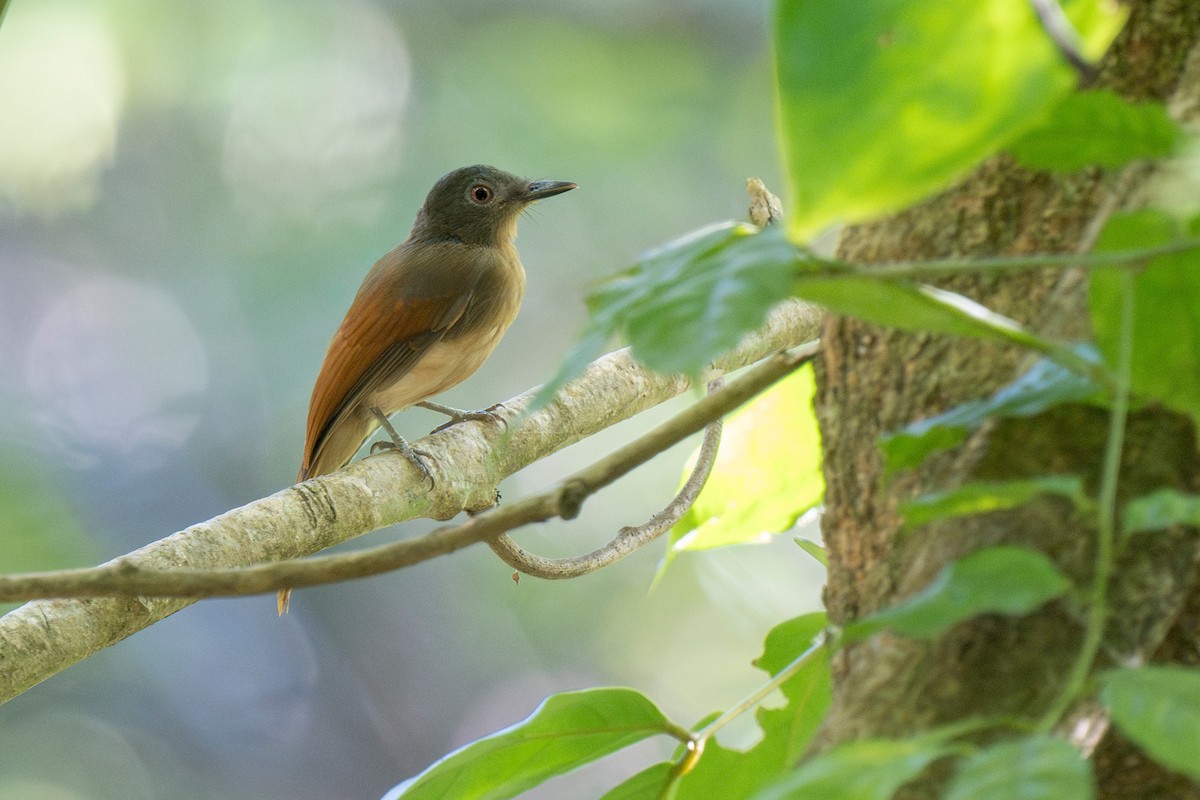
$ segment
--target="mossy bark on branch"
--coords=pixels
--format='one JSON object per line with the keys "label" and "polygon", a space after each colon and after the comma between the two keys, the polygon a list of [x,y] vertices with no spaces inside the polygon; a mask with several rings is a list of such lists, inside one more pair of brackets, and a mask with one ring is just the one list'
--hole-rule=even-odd
{"label": "mossy bark on branch", "polygon": [[[1095,492],[1107,423],[1104,411],[1067,406],[1036,417],[986,426],[953,452],[936,455],[918,470],[885,477],[876,441],[880,434],[994,392],[1032,363],[1029,354],[1001,344],[884,329],[852,319],[832,318],[825,327],[816,401],[825,450],[826,508],[823,527],[830,563],[826,600],[832,621],[841,625],[919,591],[946,563],[983,546],[1005,542],[1038,548],[1084,586],[1091,576],[1095,524],[1063,500],[1043,499],[1019,509],[932,524],[901,538],[898,503],[923,492],[951,488],[969,480],[1061,473],[1082,474]],[[834,704],[817,746],[870,736],[904,735],[955,719],[996,712],[1036,718],[1056,695],[1082,640],[1083,622],[1079,609],[1061,601],[1025,618],[984,617],[958,626],[933,643],[883,635],[844,649],[834,657]],[[1029,172],[1004,155],[986,162],[958,187],[883,221],[846,228],[837,255],[860,263],[984,255],[1076,252],[1087,247],[1110,212],[1136,203],[1150,170],[1135,166],[1115,174],[1091,169],[1068,176]],[[1180,611],[1199,607],[1196,537],[1188,530],[1139,538],[1123,552],[1110,589],[1113,606],[1104,653],[1176,661],[1182,652],[1200,653],[1200,625]],[[1200,92],[1200,3],[1148,0],[1132,3],[1130,20],[1103,63],[1098,83],[1132,98],[1165,100],[1176,115],[1195,116]],[[1079,339],[1088,335],[1085,274],[1046,270],[1002,276],[964,276],[941,283],[1054,338]],[[1146,409],[1131,415],[1121,473],[1125,497],[1147,487],[1170,486],[1194,492],[1200,484],[1200,458],[1190,423],[1162,409]],[[1141,759],[1145,792],[1131,793],[1127,774],[1117,783],[1111,764],[1132,764],[1136,755],[1125,742],[1106,735],[1097,752],[1102,797],[1190,797],[1200,790]],[[932,783],[914,786],[912,796],[926,796]]]}

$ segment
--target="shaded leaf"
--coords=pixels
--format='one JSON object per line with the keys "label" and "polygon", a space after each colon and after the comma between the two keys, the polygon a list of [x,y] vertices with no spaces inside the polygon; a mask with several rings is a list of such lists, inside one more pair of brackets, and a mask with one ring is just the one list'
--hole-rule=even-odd
{"label": "shaded leaf", "polygon": [[[969,432],[990,418],[1033,416],[1059,404],[1082,402],[1096,402],[1103,397],[1102,388],[1091,379],[1069,370],[1048,359],[1041,359],[1015,381],[1003,387],[988,399],[966,403],[933,417],[913,423],[896,432],[886,434],[879,439],[888,472],[916,467],[930,454],[953,447],[964,441]],[[1079,345],[1073,349],[1077,355],[1095,361],[1100,357],[1089,345]]]}
{"label": "shaded leaf", "polygon": [[388,796],[408,800],[454,797],[458,800],[498,800],[515,796],[547,780],[657,734],[670,733],[674,728],[659,709],[642,694],[628,688],[603,688],[550,695],[527,720],[469,744],[446,756]]}
{"label": "shaded leaf", "polygon": [[[834,221],[851,222],[903,207],[943,187],[1035,125],[1072,89],[1075,77],[1046,37],[1028,4],[999,0],[979,0],[968,14],[940,0],[860,0],[850,5],[802,0],[778,1],[774,29],[780,123],[790,193],[789,224],[793,236],[800,241]],[[1092,56],[1102,51],[1122,24],[1122,14],[1105,10],[1105,3],[1092,0],[1064,4]]]}
{"label": "shaded leaf", "polygon": [[[805,366],[783,379],[730,416],[725,425],[713,471],[694,504],[670,531],[670,544],[659,571],[660,576],[677,553],[760,540],[764,534],[789,530],[800,515],[820,502],[824,488],[820,457],[820,442],[813,404],[815,382],[812,365]],[[696,458],[694,454],[684,471],[689,474]]]}
{"label": "shaded leaf", "polygon": [[940,518],[986,513],[1020,506],[1043,494],[1064,495],[1080,505],[1090,502],[1084,493],[1082,478],[1076,476],[1045,476],[1017,480],[993,482],[972,482],[951,490],[927,493],[900,503],[906,526],[915,527]]}
{"label": "shaded leaf", "polygon": [[900,787],[916,778],[928,765],[949,752],[944,745],[930,738],[916,738],[904,740],[863,740],[843,745],[803,764],[792,774],[754,795],[754,800],[889,800]]}
{"label": "shaded leaf", "polygon": [[[1200,422],[1200,251],[1192,250],[1156,256],[1135,273],[1133,305],[1133,364],[1131,378],[1133,392],[1156,399]],[[1144,210],[1112,217],[1105,226],[1096,245],[1097,252],[1135,249],[1183,242],[1189,238],[1184,225],[1161,211]],[[1124,281],[1119,268],[1093,271],[1089,298],[1095,337],[1108,364],[1116,364]]]}
{"label": "shaded leaf", "polygon": [[1120,731],[1159,763],[1200,780],[1200,670],[1173,666],[1154,666],[1112,671],[1104,676],[1100,700],[1108,708]]}
{"label": "shaded leaf", "polygon": [[1164,489],[1130,500],[1126,505],[1123,512],[1123,532],[1127,534],[1162,529],[1177,525],[1200,526],[1200,495],[1188,494],[1169,489]]}
{"label": "shaded leaf", "polygon": [[1160,102],[1130,102],[1109,90],[1093,90],[1069,94],[1042,123],[1012,143],[1008,149],[1022,164],[1036,169],[1069,172],[1091,165],[1113,168],[1143,158],[1158,158],[1170,155],[1182,139],[1182,131]]}
{"label": "shaded leaf", "polygon": [[844,642],[856,641],[884,629],[907,636],[926,638],[937,636],[958,622],[986,613],[997,613],[1013,615],[1028,613],[1070,589],[1070,582],[1045,555],[1032,550],[1009,546],[998,546],[977,551],[945,567],[927,588],[900,603],[847,625],[843,631]]}
{"label": "shaded leaf", "polygon": [[1048,736],[1031,736],[990,746],[963,760],[945,793],[945,800],[1091,800],[1094,794],[1094,781],[1090,767],[1075,748],[1065,741]]}
{"label": "shaded leaf", "polygon": [[639,360],[658,372],[696,374],[714,357],[736,345],[744,334],[760,326],[770,308],[790,295],[792,276],[802,256],[777,225],[760,232],[754,226],[729,222],[703,228],[646,253],[636,265],[608,281],[588,296],[589,322],[580,340],[538,398],[540,404],[600,355],[606,343],[615,335],[626,336]]}

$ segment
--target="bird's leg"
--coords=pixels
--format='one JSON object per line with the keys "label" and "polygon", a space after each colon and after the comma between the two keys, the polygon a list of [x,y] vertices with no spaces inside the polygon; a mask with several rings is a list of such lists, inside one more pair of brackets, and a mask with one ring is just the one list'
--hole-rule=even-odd
{"label": "bird's leg", "polygon": [[431,433],[436,433],[457,424],[467,421],[480,421],[498,423],[507,428],[506,420],[494,409],[501,409],[503,404],[496,404],[484,410],[476,411],[466,411],[427,401],[421,401],[414,404],[415,405],[448,416],[450,420],[434,429]]}
{"label": "bird's leg", "polygon": [[428,454],[414,449],[395,430],[386,414],[379,407],[371,407],[370,411],[389,436],[392,441],[376,441],[371,448],[372,454],[378,449],[393,449],[398,451],[428,479],[431,489],[434,485],[434,478],[427,464],[422,456],[428,457]]}

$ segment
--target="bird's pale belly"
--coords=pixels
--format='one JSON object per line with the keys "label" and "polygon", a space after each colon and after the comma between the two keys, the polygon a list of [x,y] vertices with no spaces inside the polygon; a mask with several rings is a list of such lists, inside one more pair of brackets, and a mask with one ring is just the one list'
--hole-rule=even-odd
{"label": "bird's pale belly", "polygon": [[489,356],[505,333],[511,320],[502,326],[494,326],[455,339],[451,342],[438,342],[431,347],[412,369],[393,385],[375,392],[363,404],[364,408],[378,407],[389,415],[407,408],[417,402],[434,397],[463,381],[478,369]]}

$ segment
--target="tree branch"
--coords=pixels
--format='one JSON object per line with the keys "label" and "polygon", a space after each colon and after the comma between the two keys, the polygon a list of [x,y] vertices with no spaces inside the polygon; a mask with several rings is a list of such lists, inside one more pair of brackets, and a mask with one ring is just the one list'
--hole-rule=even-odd
{"label": "tree branch", "polygon": [[[205,521],[100,567],[140,581],[157,570],[232,568],[303,556],[382,527],[413,518],[449,519],[462,510],[479,511],[492,507],[498,481],[529,464],[685,391],[690,383],[684,376],[660,376],[638,365],[626,349],[599,359],[541,410],[525,415],[536,389],[510,401],[496,411],[509,422],[508,431],[497,425],[462,425],[421,440],[421,449],[431,454],[436,485],[432,492],[408,461],[387,453],[363,460],[338,473],[311,480]],[[137,597],[37,600],[0,618],[0,701],[6,700],[73,663],[191,604],[189,598]],[[772,311],[765,326],[715,362],[706,380],[816,337],[823,312],[805,303],[789,302]],[[450,535],[417,538],[408,557],[428,558],[478,541],[480,527]],[[478,520],[515,513],[503,508]],[[29,597],[8,584],[9,596]],[[290,579],[282,585],[305,585],[300,579]],[[273,584],[256,591],[280,588]]]}
{"label": "tree branch", "polygon": [[[574,578],[597,571],[616,562],[653,540],[672,527],[694,503],[707,480],[715,463],[723,425],[720,415],[708,423],[693,470],[684,485],[668,505],[642,525],[622,527],[614,538],[600,548],[579,556],[557,559],[549,559],[527,551],[505,533],[488,542],[489,546],[506,563],[522,573],[549,580]],[[718,378],[709,383],[710,395],[721,388],[724,379]]]}

